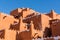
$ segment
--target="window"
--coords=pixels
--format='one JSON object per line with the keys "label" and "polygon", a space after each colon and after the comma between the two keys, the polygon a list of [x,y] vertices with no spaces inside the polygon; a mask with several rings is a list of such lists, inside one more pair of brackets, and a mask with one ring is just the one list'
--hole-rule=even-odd
{"label": "window", "polygon": [[18,19],[20,16],[21,15],[16,15],[13,17]]}
{"label": "window", "polygon": [[4,16],[3,19],[4,19],[8,16]]}
{"label": "window", "polygon": [[15,20],[13,25],[17,25],[19,23],[17,22]]}
{"label": "window", "polygon": [[30,24],[26,24],[27,28],[28,29],[29,29],[31,25]]}

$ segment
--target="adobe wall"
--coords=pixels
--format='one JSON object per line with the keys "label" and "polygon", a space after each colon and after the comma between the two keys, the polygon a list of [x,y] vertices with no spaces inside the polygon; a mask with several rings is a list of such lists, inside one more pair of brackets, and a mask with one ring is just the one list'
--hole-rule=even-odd
{"label": "adobe wall", "polygon": [[31,35],[28,31],[23,31],[25,32],[21,32],[17,35],[20,37],[16,39],[18,40],[32,40]]}
{"label": "adobe wall", "polygon": [[51,11],[49,15],[52,19],[56,19],[57,17],[56,11],[55,13],[54,10],[51,10]]}
{"label": "adobe wall", "polygon": [[[60,20],[60,15],[56,14],[53,10],[50,12],[50,14],[47,15],[47,14],[40,14],[38,15],[38,13],[31,9],[28,8],[18,8],[18,9],[11,11],[10,15],[2,14],[2,13],[0,13],[0,32],[1,30],[5,30],[5,39],[4,40],[32,40],[32,38],[44,37],[44,35],[46,36],[49,36],[47,35],[49,31],[45,29],[48,28],[48,29],[51,28],[52,31],[52,35],[51,36],[56,36],[56,35],[60,35],[59,29],[60,29],[59,25],[60,26],[60,22],[57,23],[57,22],[56,23],[50,24],[50,20],[59,19]],[[46,40],[52,40],[52,39],[46,39]],[[32,21],[32,24],[31,21]],[[29,28],[28,28],[29,25]],[[55,25],[55,24],[57,24]],[[44,34],[44,33],[46,33]],[[46,35],[45,34],[46,34]]]}
{"label": "adobe wall", "polygon": [[18,9],[11,11],[10,15],[17,16],[15,15],[19,15],[23,17],[23,18],[28,16],[29,15],[34,13],[35,11],[29,8],[18,8]]}
{"label": "adobe wall", "polygon": [[16,40],[16,31],[14,30],[5,30],[5,40]]}
{"label": "adobe wall", "polygon": [[27,24],[25,23],[23,23],[23,21],[22,17],[20,17],[19,22],[19,27],[20,31],[19,29],[20,32],[27,30]]}
{"label": "adobe wall", "polygon": [[41,14],[41,18],[42,28],[43,32],[47,26],[49,28],[50,27],[49,20],[51,20],[51,18],[43,14]]}
{"label": "adobe wall", "polygon": [[14,21],[18,22],[18,20],[17,20],[12,16],[1,14],[1,18],[0,16],[1,19],[0,24],[1,22],[0,27],[0,29],[9,29],[10,25],[10,24],[14,24]]}
{"label": "adobe wall", "polygon": [[52,32],[52,36],[60,36],[60,20],[54,20],[56,21],[52,21],[51,28]]}

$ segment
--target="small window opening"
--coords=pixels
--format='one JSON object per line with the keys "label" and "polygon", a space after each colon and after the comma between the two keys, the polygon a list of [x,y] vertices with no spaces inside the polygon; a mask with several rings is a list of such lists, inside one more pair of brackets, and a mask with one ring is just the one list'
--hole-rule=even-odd
{"label": "small window opening", "polygon": [[27,26],[27,29],[29,29],[31,25],[29,24],[25,25]]}
{"label": "small window opening", "polygon": [[4,19],[8,16],[4,16],[3,19]]}
{"label": "small window opening", "polygon": [[16,15],[13,17],[18,19],[20,16],[21,15]]}
{"label": "small window opening", "polygon": [[41,38],[39,35],[37,38]]}
{"label": "small window opening", "polygon": [[27,22],[26,27],[27,25],[27,29],[30,29],[30,25],[31,27],[30,22]]}
{"label": "small window opening", "polygon": [[17,22],[15,20],[13,25],[17,25],[19,23]]}

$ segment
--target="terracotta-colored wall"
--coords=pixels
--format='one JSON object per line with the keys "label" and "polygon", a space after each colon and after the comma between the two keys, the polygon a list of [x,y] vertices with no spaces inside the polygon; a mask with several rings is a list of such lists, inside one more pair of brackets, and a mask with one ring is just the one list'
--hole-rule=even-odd
{"label": "terracotta-colored wall", "polygon": [[52,36],[60,36],[60,30],[59,32],[60,28],[60,20],[55,20],[55,23],[53,20],[51,26],[52,32]]}
{"label": "terracotta-colored wall", "polygon": [[47,26],[49,28],[50,27],[49,20],[51,20],[51,18],[43,14],[41,14],[41,18],[42,28],[43,32]]}
{"label": "terracotta-colored wall", "polygon": [[16,40],[16,31],[14,30],[5,30],[5,40]]}
{"label": "terracotta-colored wall", "polygon": [[19,38],[18,40],[20,39],[21,40],[31,40],[31,33],[30,35],[29,31],[25,31],[23,32],[22,32],[18,34]]}
{"label": "terracotta-colored wall", "polygon": [[[1,13],[0,14],[0,30],[3,30],[4,28],[5,32],[4,38],[5,36],[4,40],[28,40],[32,40],[32,38],[37,38],[39,37],[37,36],[42,37],[44,36],[44,32],[46,28],[47,27],[52,29],[52,36],[60,35],[59,29],[60,29],[59,25],[60,27],[60,22],[52,24],[50,24],[50,20],[59,19],[60,21],[60,15],[56,14],[53,10],[49,13],[51,14],[46,15],[48,14],[39,14],[38,16],[38,12],[36,12],[33,10],[29,8],[18,8],[18,9],[11,11],[10,15],[5,14]],[[28,30],[27,27],[29,27],[25,24],[30,24],[30,28]],[[20,17],[17,19],[13,16],[16,16],[17,15]],[[48,40],[53,40],[51,39],[45,39]],[[32,21],[32,22],[31,23],[31,21]],[[55,24],[56,24],[56,25],[55,26]],[[18,38],[19,39],[17,39],[17,38]]]}
{"label": "terracotta-colored wall", "polygon": [[14,16],[19,15],[23,17],[23,18],[26,17],[31,14],[35,12],[35,11],[29,8],[18,8],[18,9],[11,11],[10,15],[14,15],[12,16],[16,15]]}
{"label": "terracotta-colored wall", "polygon": [[14,21],[18,22],[18,20],[16,20],[13,16],[1,14],[1,19],[0,24],[1,22],[0,27],[0,29],[9,29],[10,28],[10,24],[14,24]]}

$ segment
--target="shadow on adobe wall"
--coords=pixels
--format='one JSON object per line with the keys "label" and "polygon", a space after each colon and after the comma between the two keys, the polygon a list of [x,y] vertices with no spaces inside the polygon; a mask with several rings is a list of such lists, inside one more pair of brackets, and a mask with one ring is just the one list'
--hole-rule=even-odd
{"label": "shadow on adobe wall", "polygon": [[44,33],[44,37],[51,37],[52,36],[51,29],[51,28],[46,27]]}
{"label": "shadow on adobe wall", "polygon": [[15,21],[14,20],[14,24],[10,24],[10,28],[8,29],[15,30],[19,30],[19,23]]}
{"label": "shadow on adobe wall", "polygon": [[4,38],[5,34],[5,30],[0,30],[0,38],[2,39],[3,38],[4,40],[5,36]]}

